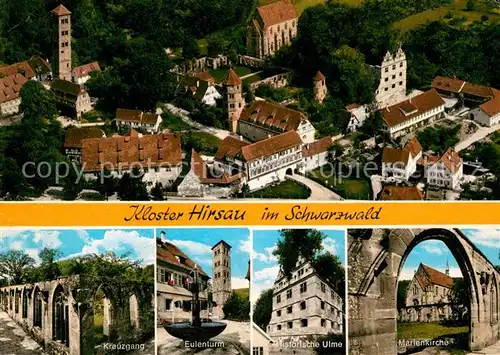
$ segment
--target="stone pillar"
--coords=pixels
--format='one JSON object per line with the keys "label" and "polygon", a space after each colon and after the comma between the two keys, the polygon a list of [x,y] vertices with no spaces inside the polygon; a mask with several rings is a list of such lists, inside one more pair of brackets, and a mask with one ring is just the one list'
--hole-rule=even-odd
{"label": "stone pillar", "polygon": [[107,298],[103,298],[103,311],[104,315],[103,320],[103,334],[109,337],[110,337],[112,324],[112,319],[111,315],[112,311],[112,305],[109,299]]}
{"label": "stone pillar", "polygon": [[130,320],[132,327],[138,329],[140,325],[140,320],[139,322],[140,317],[139,313],[138,300],[135,294],[131,296],[130,297],[129,301],[130,305]]}
{"label": "stone pillar", "polygon": [[[81,349],[81,345],[85,344],[82,340],[81,327],[80,308],[84,311],[85,306],[79,306],[75,299],[73,297],[71,291],[68,296],[68,312],[69,332],[68,336],[69,340],[70,355],[82,355]],[[93,323],[91,329],[93,337]],[[85,339],[85,337],[82,338]]]}

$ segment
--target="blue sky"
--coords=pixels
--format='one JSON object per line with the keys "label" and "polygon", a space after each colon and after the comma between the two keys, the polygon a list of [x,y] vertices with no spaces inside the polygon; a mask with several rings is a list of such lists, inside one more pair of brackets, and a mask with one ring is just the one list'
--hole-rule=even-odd
{"label": "blue sky", "polygon": [[[253,267],[252,290],[251,301],[256,301],[260,293],[272,287],[277,275],[279,271],[279,266],[276,257],[271,253],[275,250],[277,242],[280,238],[280,234],[279,230],[253,230]],[[321,230],[325,235],[323,242],[323,246],[324,250],[338,256],[343,265],[345,265],[345,232],[342,230]]]}
{"label": "blue sky", "polygon": [[190,257],[195,263],[199,264],[208,275],[212,278],[212,253],[211,249],[215,244],[221,240],[226,241],[231,247],[231,263],[232,279],[231,285],[233,289],[245,288],[249,288],[249,283],[245,278],[247,272],[250,255],[250,233],[248,229],[244,228],[180,228],[170,229],[157,229],[157,235],[160,236],[160,231],[165,231],[167,240],[175,245]]}
{"label": "blue sky", "polygon": [[[448,261],[450,269],[450,276],[455,277],[461,277],[462,275],[456,261],[448,248],[443,242],[435,240],[431,240],[419,243],[411,252],[406,260],[400,275],[400,279],[411,279],[415,270],[421,262],[438,270],[444,272]],[[460,229],[481,251],[495,266],[500,264],[499,256],[500,244],[500,229]]]}
{"label": "blue sky", "polygon": [[39,230],[0,229],[0,253],[12,249],[24,250],[28,254],[34,258],[37,263],[39,262],[38,254],[44,247],[57,248],[62,254],[62,259],[65,259],[88,254],[100,254],[111,251],[120,256],[130,252],[128,258],[132,260],[142,260],[144,264],[152,264],[155,260],[155,254],[154,229],[124,229],[70,230],[47,229]]}

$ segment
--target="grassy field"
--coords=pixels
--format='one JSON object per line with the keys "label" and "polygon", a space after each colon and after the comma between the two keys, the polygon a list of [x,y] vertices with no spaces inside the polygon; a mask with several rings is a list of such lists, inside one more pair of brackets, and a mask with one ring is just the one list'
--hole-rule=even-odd
{"label": "grassy field", "polygon": [[215,154],[220,144],[221,140],[217,137],[209,133],[203,132],[191,132],[192,139],[197,141],[202,149],[199,149],[198,153],[203,154]]}
{"label": "grassy field", "polygon": [[162,127],[166,129],[169,129],[175,132],[192,130],[194,128],[193,127],[183,121],[180,117],[173,115],[169,113],[166,113],[162,115]]}
{"label": "grassy field", "polygon": [[303,186],[292,181],[287,180],[277,185],[262,189],[245,195],[246,198],[260,198],[283,199],[307,199],[310,195],[310,191]]}
{"label": "grassy field", "polygon": [[207,55],[208,53],[207,40],[204,38],[202,39],[197,40],[198,46],[202,55]]}
{"label": "grassy field", "polygon": [[[306,8],[320,4],[324,4],[326,0],[291,0],[294,5],[299,15],[299,17]],[[351,5],[356,6],[363,2],[363,0],[337,0],[337,2]],[[274,2],[278,1],[276,0],[259,0],[258,3],[259,6],[265,5]]]}
{"label": "grassy field", "polygon": [[397,323],[397,329],[398,339],[433,339],[437,338],[441,336],[448,335],[467,334],[470,328],[466,326],[445,326],[438,323]]}
{"label": "grassy field", "polygon": [[102,343],[105,339],[104,340],[103,328],[103,324],[104,318],[103,314],[94,314],[94,337],[96,344],[98,344]]}
{"label": "grassy field", "polygon": [[477,10],[471,11],[465,11],[467,0],[456,0],[449,5],[426,11],[410,16],[394,24],[395,27],[403,31],[406,31],[422,25],[430,21],[436,21],[440,19],[450,22],[453,19],[447,18],[451,13],[454,18],[463,17],[466,19],[463,25],[467,25],[475,21],[481,20],[482,15],[486,15],[489,17],[488,21],[493,21],[497,22],[500,21],[500,12],[497,10],[493,11],[478,1]]}
{"label": "grassy field", "polygon": [[[216,68],[218,69],[211,69],[210,73],[218,83],[223,81],[228,70],[227,68]],[[239,77],[242,77],[250,74],[254,71],[252,69],[247,67],[241,66],[237,66],[233,69]]]}
{"label": "grassy field", "polygon": [[345,199],[370,200],[372,199],[371,190],[371,186],[369,181],[365,179],[357,179],[341,178],[331,173],[325,168],[323,169],[319,168],[311,171],[310,177],[317,182],[335,192]]}

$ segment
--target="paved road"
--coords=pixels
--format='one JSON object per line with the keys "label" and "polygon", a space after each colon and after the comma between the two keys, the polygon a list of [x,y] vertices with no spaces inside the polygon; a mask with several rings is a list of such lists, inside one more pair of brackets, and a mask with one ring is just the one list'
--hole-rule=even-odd
{"label": "paved road", "polygon": [[303,176],[295,174],[296,175],[288,175],[287,178],[293,180],[306,186],[311,190],[311,194],[308,200],[316,200],[320,201],[329,200],[342,200],[342,197],[330,190],[316,182]]}
{"label": "paved road", "polygon": [[38,344],[33,340],[12,320],[9,317],[5,312],[0,312],[0,354],[5,355],[47,355],[42,350],[39,344]]}
{"label": "paved road", "polygon": [[494,132],[500,129],[500,124],[498,124],[491,127],[481,127],[473,134],[463,141],[459,142],[455,147],[455,150],[458,152],[467,148],[474,143],[483,139]]}
{"label": "paved road", "polygon": [[[204,125],[191,119],[189,115],[190,113],[183,109],[177,107],[168,103],[163,106],[173,114],[178,116],[187,124],[199,130],[213,135],[217,137],[222,140],[223,139],[230,135],[230,132],[226,130],[218,129]],[[157,112],[161,112],[160,108]]]}

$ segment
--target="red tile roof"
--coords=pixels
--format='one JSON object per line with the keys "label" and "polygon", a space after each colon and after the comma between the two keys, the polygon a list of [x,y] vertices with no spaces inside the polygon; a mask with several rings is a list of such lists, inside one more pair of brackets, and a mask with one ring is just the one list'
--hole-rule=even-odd
{"label": "red tile roof", "polygon": [[121,121],[130,122],[140,123],[154,125],[157,123],[158,118],[159,114],[149,113],[145,113],[141,111],[137,110],[124,109],[118,108],[116,114],[116,119]]}
{"label": "red tile roof", "polygon": [[215,78],[211,75],[209,71],[203,71],[205,72],[200,72],[192,74],[193,76],[205,81],[206,81],[212,84],[215,84]]}
{"label": "red tile roof", "polygon": [[273,154],[278,153],[287,149],[295,147],[301,145],[302,141],[299,134],[295,131],[288,131],[288,132],[277,135],[243,147],[241,153],[245,161],[249,162],[263,157],[269,156]]}
{"label": "red tile roof", "polygon": [[480,105],[480,107],[488,116],[492,117],[500,113],[500,91],[493,89],[493,93],[494,97],[490,100]]}
{"label": "red tile roof", "polygon": [[471,95],[478,96],[484,98],[491,98],[494,96],[491,88],[485,86],[474,84],[467,82],[466,82],[461,92],[464,93]]}
{"label": "red tile roof", "polygon": [[302,121],[308,118],[302,113],[268,101],[255,101],[252,105],[244,109],[240,115],[239,120],[274,129],[282,132],[294,130],[297,130]]}
{"label": "red tile roof", "polygon": [[417,274],[420,278],[419,281],[423,288],[432,285],[437,285],[442,286],[448,288],[453,288],[453,278],[433,268],[428,266],[421,263],[417,272]]}
{"label": "red tile roof", "polygon": [[21,89],[28,81],[23,75],[19,74],[15,74],[13,75],[0,78],[0,103],[7,102],[19,98]]}
{"label": "red tile roof", "polygon": [[82,143],[83,148],[82,153],[83,171],[88,172],[100,171],[103,167],[111,170],[120,168],[124,169],[128,169],[135,164],[143,164],[143,167],[151,166],[170,165],[178,165],[182,163],[182,156],[180,136],[176,134],[157,134],[153,135],[114,136],[107,138],[84,139]]}
{"label": "red tile roof", "polygon": [[382,111],[383,118],[388,127],[392,127],[405,122],[412,118],[444,105],[445,101],[441,97],[436,90],[432,89],[415,97],[384,109]]}
{"label": "red tile roof", "polygon": [[97,127],[83,127],[79,128],[75,127],[71,127],[66,131],[64,144],[64,148],[73,148],[82,149],[82,143],[83,139],[98,138],[102,138],[106,136],[103,130]]}
{"label": "red tile roof", "polygon": [[313,80],[316,81],[321,81],[326,79],[324,75],[323,75],[319,70],[314,77]]}
{"label": "red tile roof", "polygon": [[266,28],[280,23],[286,21],[297,19],[298,15],[296,10],[294,6],[290,0],[281,0],[262,6],[256,8],[264,24],[264,28]]}
{"label": "red tile roof", "polygon": [[[157,259],[162,261],[168,263],[172,264],[178,267],[186,269],[188,271],[193,270],[197,265],[197,270],[203,275],[208,276],[205,272],[200,265],[194,264],[196,263],[183,252],[183,251],[173,244],[167,241],[166,242],[162,242],[162,244],[157,246]],[[184,259],[184,263],[180,262]]]}
{"label": "red tile roof", "polygon": [[95,72],[100,72],[101,70],[100,66],[99,66],[98,62],[94,62],[92,63],[87,64],[77,67],[73,68],[74,75],[78,78],[81,78],[90,75],[90,73]]}
{"label": "red tile roof", "polygon": [[348,105],[344,108],[348,111],[350,111],[359,107],[361,106],[358,104],[351,104],[349,105]]}
{"label": "red tile roof", "polygon": [[205,162],[199,154],[192,148],[191,157],[191,169],[198,178],[202,183],[213,184],[219,184],[223,185],[233,183],[231,182],[237,181],[244,177],[244,173],[239,173],[234,175],[230,175],[223,171],[219,176],[214,177],[209,174],[208,168]]}
{"label": "red tile roof", "polygon": [[438,76],[433,79],[432,84],[432,88],[456,93],[460,93],[462,89],[465,84],[465,81],[459,79],[440,76]]}
{"label": "red tile roof", "polygon": [[23,62],[16,63],[11,65],[0,67],[0,76],[11,76],[17,74],[21,74],[28,79],[30,79],[36,76],[36,74],[27,61],[21,61]]}
{"label": "red tile roof", "polygon": [[54,15],[61,16],[70,15],[71,13],[66,7],[61,4],[62,5],[57,6],[52,12]]}
{"label": "red tile roof", "polygon": [[458,171],[462,165],[462,159],[459,155],[454,149],[450,147],[441,157],[429,157],[428,161],[429,162],[427,163],[432,165],[438,162],[442,162],[450,172],[454,173]]}
{"label": "red tile roof", "polygon": [[242,84],[242,81],[236,73],[231,67],[227,72],[223,83],[226,85],[228,85],[233,86]]}
{"label": "red tile roof", "polygon": [[413,158],[414,158],[421,153],[422,153],[423,149],[421,145],[416,136],[409,140],[403,149],[406,150],[408,150],[411,154]]}
{"label": "red tile roof", "polygon": [[219,146],[215,156],[216,159],[222,159],[225,157],[229,157],[234,158],[237,154],[241,152],[241,149],[245,146],[251,144],[240,139],[236,138],[232,136],[229,136],[222,140]]}
{"label": "red tile roof", "polygon": [[333,144],[333,142],[331,136],[328,136],[321,139],[315,141],[311,143],[304,145],[302,149],[303,155],[304,157],[308,157],[322,153],[326,152]]}
{"label": "red tile roof", "polygon": [[409,150],[399,149],[391,147],[384,147],[382,154],[382,162],[384,163],[403,164],[408,164],[410,156],[410,152]]}
{"label": "red tile roof", "polygon": [[384,201],[403,200],[423,200],[424,198],[423,192],[418,189],[417,187],[413,186],[384,186],[384,187],[380,196],[380,200]]}

